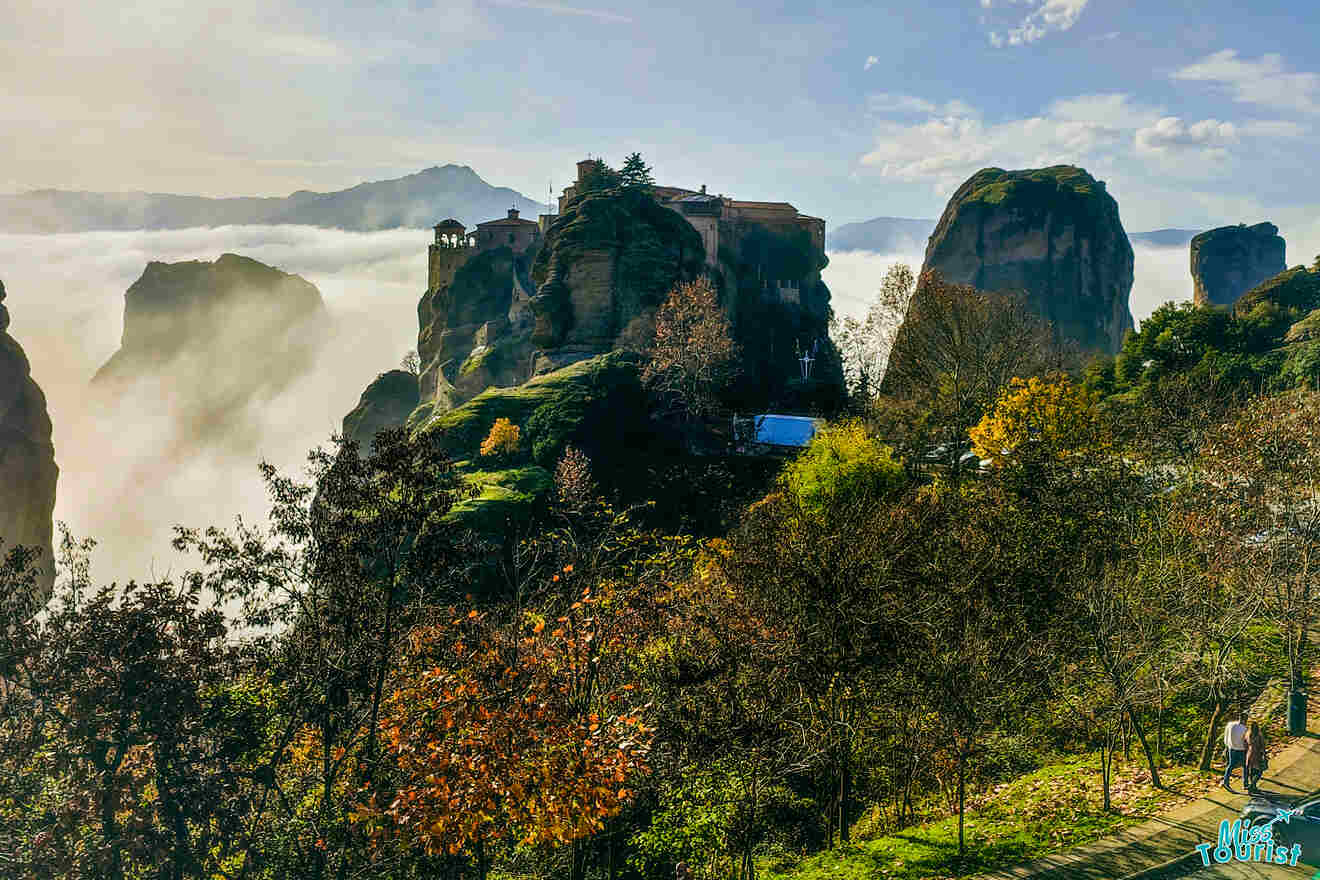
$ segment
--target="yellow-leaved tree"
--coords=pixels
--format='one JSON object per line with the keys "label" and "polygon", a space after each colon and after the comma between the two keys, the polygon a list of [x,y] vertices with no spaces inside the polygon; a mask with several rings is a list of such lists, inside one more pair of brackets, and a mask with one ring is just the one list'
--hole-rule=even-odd
{"label": "yellow-leaved tree", "polygon": [[520,429],[507,418],[500,417],[496,420],[487,437],[480,446],[480,453],[483,457],[506,458],[512,457],[517,453],[520,443]]}
{"label": "yellow-leaved tree", "polygon": [[1107,445],[1106,431],[1097,406],[1097,397],[1064,375],[1046,378],[1012,379],[999,395],[993,408],[968,432],[976,454],[999,465],[1012,460],[1027,443],[1036,444],[1041,451],[1056,457],[1101,452]]}

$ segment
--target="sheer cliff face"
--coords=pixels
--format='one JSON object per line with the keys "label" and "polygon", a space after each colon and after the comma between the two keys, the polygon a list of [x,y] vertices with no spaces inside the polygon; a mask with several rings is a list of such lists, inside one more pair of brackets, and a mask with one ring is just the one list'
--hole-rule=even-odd
{"label": "sheer cliff face", "polygon": [[1248,227],[1244,225],[1222,227],[1199,234],[1190,242],[1190,266],[1194,284],[1194,301],[1201,305],[1232,305],[1244,293],[1285,270],[1285,242],[1275,225],[1267,222]]}
{"label": "sheer cliff face", "polygon": [[40,550],[37,598],[43,601],[50,593],[54,579],[52,548],[54,507],[58,473],[51,438],[52,429],[43,392],[31,378],[28,360],[19,344],[7,334],[10,318],[4,303],[5,289],[0,282],[0,540],[0,556],[19,545]]}
{"label": "sheer cliff face", "polygon": [[660,205],[643,192],[624,189],[590,192],[569,203],[548,232],[531,272],[538,293],[531,301],[535,324],[532,341],[540,351],[537,368],[552,367],[611,350],[631,322],[654,312],[677,282],[694,279],[704,266],[705,252],[700,234],[679,214]]}
{"label": "sheer cliff face", "polygon": [[478,252],[457,265],[451,276],[423,295],[418,307],[419,331],[417,352],[421,363],[420,394],[422,402],[434,402],[439,412],[456,406],[492,385],[507,386],[524,381],[530,376],[530,319],[527,314],[530,297],[530,266],[536,254],[536,247],[517,253],[506,246]]}
{"label": "sheer cliff face", "polygon": [[928,243],[923,270],[937,270],[948,280],[985,290],[1025,292],[1032,307],[1051,322],[1062,338],[1074,341],[1085,350],[1117,351],[1133,323],[1128,303],[1133,280],[1133,250],[1120,221],[1117,203],[1094,178],[1078,167],[1060,166],[1029,171],[982,170],[960,186],[950,201]]}

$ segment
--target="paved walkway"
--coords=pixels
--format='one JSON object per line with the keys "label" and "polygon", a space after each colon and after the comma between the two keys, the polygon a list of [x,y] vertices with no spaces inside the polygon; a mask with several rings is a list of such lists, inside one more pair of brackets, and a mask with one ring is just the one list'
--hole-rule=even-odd
{"label": "paved walkway", "polygon": [[[1216,793],[1176,808],[1166,814],[1091,844],[1079,847],[1024,865],[984,875],[978,880],[1022,880],[1039,878],[1051,880],[1120,880],[1194,853],[1195,845],[1217,839],[1220,820],[1237,817],[1248,797],[1219,789]],[[1260,786],[1261,793],[1294,796],[1320,791],[1320,735],[1308,732],[1270,759],[1270,766]],[[1320,705],[1320,697],[1312,696],[1307,717],[1313,720]],[[1235,786],[1241,786],[1240,770],[1235,772]]]}

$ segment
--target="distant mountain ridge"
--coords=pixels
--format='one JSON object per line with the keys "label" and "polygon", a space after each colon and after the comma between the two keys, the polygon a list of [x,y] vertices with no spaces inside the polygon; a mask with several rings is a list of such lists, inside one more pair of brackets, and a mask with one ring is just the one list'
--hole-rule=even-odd
{"label": "distant mountain ridge", "polygon": [[[936,220],[888,217],[880,217],[865,221],[840,225],[827,234],[827,249],[833,251],[865,250],[880,253],[897,253],[914,250],[924,252],[929,237],[936,225]],[[1201,230],[1175,229],[1162,229],[1145,232],[1129,233],[1131,243],[1155,247],[1186,247]]]}
{"label": "distant mountain ridge", "polygon": [[79,192],[49,189],[0,196],[0,233],[50,233],[107,230],[155,230],[232,225],[296,224],[356,231],[372,231],[395,228],[426,228],[450,216],[469,225],[504,216],[511,206],[532,218],[547,207],[510,188],[490,185],[468,166],[447,164],[395,179],[369,182],[334,192],[297,191],[286,197],[249,197],[215,198],[172,194]]}

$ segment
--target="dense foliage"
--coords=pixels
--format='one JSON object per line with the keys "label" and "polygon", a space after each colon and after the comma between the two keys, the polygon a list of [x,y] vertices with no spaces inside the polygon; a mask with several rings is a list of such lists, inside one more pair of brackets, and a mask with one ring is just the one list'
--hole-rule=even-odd
{"label": "dense foliage", "polygon": [[[1320,549],[1320,394],[1236,397],[1196,360],[1139,380],[1120,402],[1062,372],[1049,332],[1012,303],[926,278],[930,332],[915,342],[923,357],[880,397],[873,380],[853,382],[853,417],[827,426],[790,459],[692,454],[657,431],[669,408],[644,391],[638,357],[616,353],[566,368],[515,389],[494,389],[414,430],[379,433],[365,458],[352,441],[312,454],[307,486],[262,466],[273,504],[269,525],[177,532],[181,574],[123,586],[92,583],[87,545],[65,539],[59,592],[42,614],[29,607],[31,553],[11,550],[0,565],[0,871],[5,877],[212,880],[659,880],[685,861],[699,880],[752,879],[854,852],[860,841],[939,840],[922,859],[925,874],[962,876],[1047,847],[1036,813],[992,840],[978,816],[1000,785],[1057,766],[1094,783],[1095,802],[1070,801],[1073,828],[1112,829],[1132,794],[1114,781],[1122,765],[1139,765],[1144,792],[1209,767],[1223,715],[1251,705],[1271,676],[1298,684],[1315,663],[1307,640],[1318,611],[1308,575]],[[457,512],[508,486],[536,496],[520,517],[494,517],[478,535]],[[1167,309],[1156,323],[1226,334],[1228,313]],[[873,359],[875,321],[846,350]],[[500,453],[499,469],[473,470],[481,452]],[[1162,329],[1145,342],[1181,357]],[[905,297],[912,279],[897,272],[888,286]],[[894,854],[878,870],[907,871]],[[694,438],[714,422],[690,419]]]}
{"label": "dense foliage", "polygon": [[1232,309],[1186,303],[1162,305],[1127,338],[1117,357],[1100,359],[1087,367],[1085,382],[1091,388],[1106,395],[1138,392],[1170,375],[1191,374],[1211,376],[1246,392],[1270,392],[1296,388],[1314,388],[1320,380],[1320,350],[1313,311],[1320,306],[1320,272],[1298,267],[1273,278],[1243,295]]}

